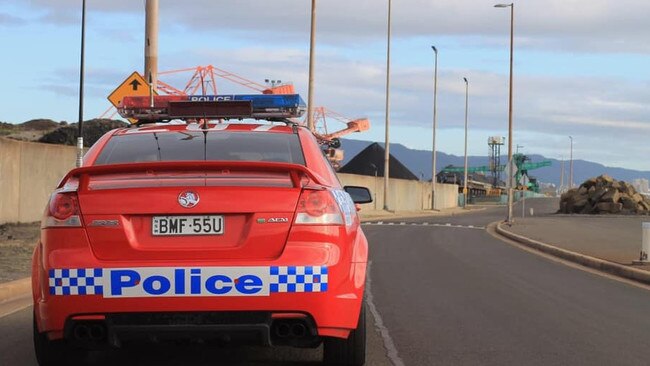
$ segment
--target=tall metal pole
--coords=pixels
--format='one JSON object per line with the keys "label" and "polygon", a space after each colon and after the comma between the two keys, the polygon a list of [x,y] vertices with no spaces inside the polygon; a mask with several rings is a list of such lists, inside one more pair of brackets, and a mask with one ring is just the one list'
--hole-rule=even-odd
{"label": "tall metal pole", "polygon": [[311,25],[310,48],[309,71],[308,99],[308,107],[307,114],[308,127],[311,132],[315,131],[314,121],[313,117],[314,109],[314,83],[315,61],[315,46],[316,16],[316,0],[312,0],[311,11]]}
{"label": "tall metal pole", "polygon": [[435,55],[434,76],[434,86],[433,109],[433,128],[432,151],[432,210],[436,210],[436,180],[437,166],[436,168],[437,160],[436,143],[437,121],[437,97],[438,75],[438,51],[436,47],[432,46]]}
{"label": "tall metal pole", "polygon": [[514,193],[513,170],[513,122],[513,72],[514,50],[514,3],[509,4],[498,4],[494,7],[501,8],[511,7],[511,19],[510,42],[510,71],[509,94],[509,119],[508,142],[508,176],[508,210],[507,223],[513,223],[513,197]]}
{"label": "tall metal pole", "polygon": [[468,105],[469,97],[469,83],[467,78],[464,79],[466,86],[466,92],[465,115],[465,142],[464,173],[464,185],[463,189],[464,201],[464,206],[468,205],[467,204],[468,198],[468,115],[469,107],[468,109],[469,103]]}
{"label": "tall metal pole", "polygon": [[569,135],[570,141],[570,164],[569,183],[569,189],[572,189],[574,184],[574,180],[573,161],[573,137]]}
{"label": "tall metal pole", "polygon": [[77,143],[77,155],[76,166],[80,168],[83,164],[83,150],[84,146],[83,137],[83,117],[84,95],[84,85],[85,63],[85,35],[86,13],[86,0],[83,0],[82,5],[82,16],[81,39],[80,73],[79,100],[78,132]]}
{"label": "tall metal pole", "polygon": [[564,185],[564,156],[561,156],[560,159],[560,194],[562,194],[562,188]]}
{"label": "tall metal pole", "polygon": [[389,209],[388,203],[389,191],[390,166],[389,162],[390,154],[389,126],[390,120],[390,77],[391,55],[392,16],[392,0],[388,0],[388,9],[387,44],[387,59],[386,82],[386,105],[385,118],[386,116],[385,125],[385,146],[384,179],[384,211]]}
{"label": "tall metal pole", "polygon": [[158,41],[159,19],[159,0],[146,0],[145,45],[145,63],[144,67],[145,76],[145,80],[150,81],[154,90],[157,90],[158,72]]}

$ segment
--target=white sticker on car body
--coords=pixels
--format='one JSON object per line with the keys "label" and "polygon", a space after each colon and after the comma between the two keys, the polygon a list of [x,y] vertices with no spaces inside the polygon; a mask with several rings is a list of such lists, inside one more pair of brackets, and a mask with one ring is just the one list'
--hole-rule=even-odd
{"label": "white sticker on car body", "polygon": [[106,298],[180,297],[250,296],[269,296],[273,293],[314,293],[327,291],[328,281],[328,268],[324,266],[273,266],[269,267],[149,267],[115,268],[65,269],[50,269],[49,274],[49,294],[55,296],[86,295],[101,295]]}

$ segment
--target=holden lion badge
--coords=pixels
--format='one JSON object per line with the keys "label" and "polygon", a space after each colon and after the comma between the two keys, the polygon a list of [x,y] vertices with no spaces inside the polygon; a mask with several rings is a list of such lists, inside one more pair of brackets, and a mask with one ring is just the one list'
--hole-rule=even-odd
{"label": "holden lion badge", "polygon": [[187,208],[192,208],[196,206],[198,204],[199,200],[199,196],[196,192],[190,191],[184,191],[179,195],[178,200],[179,203],[182,207]]}

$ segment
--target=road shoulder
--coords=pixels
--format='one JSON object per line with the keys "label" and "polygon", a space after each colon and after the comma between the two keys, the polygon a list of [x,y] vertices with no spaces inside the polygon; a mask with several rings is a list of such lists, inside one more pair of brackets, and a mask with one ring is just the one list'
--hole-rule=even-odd
{"label": "road shoulder", "polygon": [[31,277],[0,284],[0,318],[30,306],[32,302],[31,291]]}
{"label": "road shoulder", "polygon": [[498,235],[494,235],[501,239],[506,238],[526,247],[545,254],[589,268],[612,275],[641,283],[645,285],[650,285],[650,272],[626,266],[564,249],[514,233],[506,229],[501,222],[496,222],[489,225],[488,232],[491,228]]}

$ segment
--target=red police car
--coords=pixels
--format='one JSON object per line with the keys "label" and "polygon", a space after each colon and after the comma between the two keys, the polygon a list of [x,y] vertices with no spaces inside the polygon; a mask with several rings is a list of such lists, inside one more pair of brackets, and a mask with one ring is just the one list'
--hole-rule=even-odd
{"label": "red police car", "polygon": [[[304,112],[304,104],[298,95],[256,95],[252,96],[157,97],[152,106],[148,98],[125,98],[120,114],[150,123],[183,118],[187,123],[151,123],[108,132],[86,154],[83,167],[68,172],[52,195],[43,216],[41,240],[33,255],[34,340],[39,365],[57,365],[87,349],[114,347],[133,341],[195,340],[275,346],[317,347],[323,342],[325,363],[363,366],[365,359],[365,322],[363,300],[368,248],[354,204],[371,202],[369,190],[361,187],[342,187],[311,132],[290,120]],[[276,123],[222,123],[231,119],[251,119]]]}

